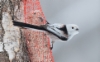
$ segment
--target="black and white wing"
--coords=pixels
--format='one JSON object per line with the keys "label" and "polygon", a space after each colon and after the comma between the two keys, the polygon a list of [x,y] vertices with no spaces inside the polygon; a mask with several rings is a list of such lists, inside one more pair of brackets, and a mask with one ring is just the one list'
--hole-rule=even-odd
{"label": "black and white wing", "polygon": [[50,33],[51,33],[56,36],[60,39],[63,40],[67,40],[68,38],[68,34],[67,30],[66,25],[62,24],[47,24],[45,29]]}

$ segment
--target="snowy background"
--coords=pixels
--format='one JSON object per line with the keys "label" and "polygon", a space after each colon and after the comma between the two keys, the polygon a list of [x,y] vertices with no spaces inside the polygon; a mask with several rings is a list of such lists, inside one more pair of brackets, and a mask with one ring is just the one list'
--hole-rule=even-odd
{"label": "snowy background", "polygon": [[60,23],[69,24],[73,23],[78,25],[80,29],[79,31],[80,33],[72,38],[69,42],[63,42],[65,43],[59,42],[55,42],[53,50],[53,54],[55,62],[100,62],[100,0],[40,0],[41,5],[46,18],[50,23]]}

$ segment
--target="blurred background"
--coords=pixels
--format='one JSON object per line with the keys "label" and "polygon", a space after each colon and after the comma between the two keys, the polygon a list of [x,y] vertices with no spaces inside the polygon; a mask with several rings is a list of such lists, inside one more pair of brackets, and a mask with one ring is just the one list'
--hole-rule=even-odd
{"label": "blurred background", "polygon": [[53,50],[53,54],[55,62],[100,62],[100,0],[40,0],[40,1],[42,8],[43,11],[47,20],[49,21],[47,22],[54,23],[73,24],[71,23],[76,24],[78,25],[80,29],[79,31],[80,33],[72,38],[69,42],[55,42]]}

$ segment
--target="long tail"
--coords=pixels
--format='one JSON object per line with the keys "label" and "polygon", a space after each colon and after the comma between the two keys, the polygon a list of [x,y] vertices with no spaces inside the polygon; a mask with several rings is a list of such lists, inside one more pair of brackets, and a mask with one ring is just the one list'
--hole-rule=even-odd
{"label": "long tail", "polygon": [[53,28],[48,25],[41,26],[37,26],[25,23],[16,21],[13,21],[13,25],[21,27],[34,28],[32,29],[42,30],[46,31],[56,36],[62,40],[67,40],[67,38],[62,35],[61,35],[56,31],[59,30],[55,27],[53,27]]}
{"label": "long tail", "polygon": [[38,26],[25,23],[16,21],[13,21],[13,25],[21,27],[31,28],[41,30],[45,30],[42,26]]}

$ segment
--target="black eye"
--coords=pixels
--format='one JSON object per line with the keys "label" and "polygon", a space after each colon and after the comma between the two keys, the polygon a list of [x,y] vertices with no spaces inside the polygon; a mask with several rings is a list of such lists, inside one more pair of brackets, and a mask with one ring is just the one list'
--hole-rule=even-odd
{"label": "black eye", "polygon": [[71,28],[74,29],[74,27]]}

